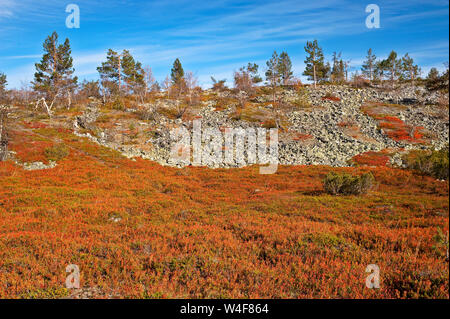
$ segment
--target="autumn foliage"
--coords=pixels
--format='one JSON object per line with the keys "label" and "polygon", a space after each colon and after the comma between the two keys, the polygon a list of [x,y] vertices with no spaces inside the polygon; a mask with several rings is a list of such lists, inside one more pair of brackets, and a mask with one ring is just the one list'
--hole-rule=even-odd
{"label": "autumn foliage", "polygon": [[359,154],[353,157],[351,161],[354,165],[361,166],[385,166],[389,163],[390,157],[388,156],[389,154],[390,153],[385,150],[383,151],[377,152],[371,151]]}
{"label": "autumn foliage", "polygon": [[407,125],[404,121],[397,117],[379,111],[381,110],[385,111],[387,110],[391,113],[395,113],[396,110],[402,108],[402,106],[394,104],[392,105],[380,103],[370,103],[362,107],[363,112],[377,120],[379,128],[390,138],[396,141],[400,141],[408,143],[425,143],[424,134],[424,127]]}
{"label": "autumn foliage", "polygon": [[[444,237],[448,234],[449,214],[448,183],[410,171],[384,167],[370,168],[334,168],[319,166],[280,167],[275,175],[258,175],[258,166],[239,169],[210,169],[198,167],[170,168],[142,159],[131,160],[65,130],[31,125],[20,132],[17,127],[12,147],[20,161],[45,160],[45,149],[64,143],[68,152],[53,169],[28,171],[11,161],[0,162],[0,298],[58,298],[71,294],[64,286],[67,265],[76,264],[80,267],[82,289],[95,288],[95,297],[164,298],[449,298],[449,278],[447,248]],[[363,196],[331,196],[324,191],[322,180],[330,172],[358,175],[371,172],[378,185]],[[381,270],[381,289],[366,289],[366,266],[377,263]]]}

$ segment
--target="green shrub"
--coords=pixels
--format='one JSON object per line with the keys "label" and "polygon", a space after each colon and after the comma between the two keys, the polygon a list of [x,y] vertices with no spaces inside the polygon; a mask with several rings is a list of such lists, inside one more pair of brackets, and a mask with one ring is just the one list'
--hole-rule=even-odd
{"label": "green shrub", "polygon": [[67,148],[64,144],[57,144],[53,146],[48,148],[45,150],[45,154],[48,160],[54,161],[58,161],[62,159],[68,155],[69,154],[69,150]]}
{"label": "green shrub", "polygon": [[114,110],[123,111],[126,109],[125,105],[121,99],[119,98],[115,100],[114,101],[112,105],[112,109]]}
{"label": "green shrub", "polygon": [[431,176],[437,179],[444,180],[448,180],[449,176],[449,150],[448,146],[438,151],[436,150],[414,150],[407,154],[404,158],[407,167],[413,169],[417,170],[424,174]]}
{"label": "green shrub", "polygon": [[329,194],[336,195],[340,194],[345,195],[358,195],[367,193],[373,186],[375,181],[374,177],[370,172],[363,174],[359,176],[355,176],[348,174],[338,174],[333,172],[329,172],[323,181],[325,191]]}
{"label": "green shrub", "polygon": [[153,108],[143,108],[136,111],[136,114],[140,120],[148,121],[155,120],[157,119],[156,114],[156,113]]}

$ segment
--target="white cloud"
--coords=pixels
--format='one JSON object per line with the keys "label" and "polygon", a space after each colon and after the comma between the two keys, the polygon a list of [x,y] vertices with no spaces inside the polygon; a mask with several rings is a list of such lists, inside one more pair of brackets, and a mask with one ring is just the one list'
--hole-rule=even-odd
{"label": "white cloud", "polygon": [[2,57],[2,59],[16,60],[21,59],[36,59],[41,57],[43,55],[39,55],[35,54],[37,55],[26,55],[10,56]]}
{"label": "white cloud", "polygon": [[15,2],[11,0],[0,0],[0,19],[3,18],[8,18],[12,16],[13,16],[13,9],[15,6]]}

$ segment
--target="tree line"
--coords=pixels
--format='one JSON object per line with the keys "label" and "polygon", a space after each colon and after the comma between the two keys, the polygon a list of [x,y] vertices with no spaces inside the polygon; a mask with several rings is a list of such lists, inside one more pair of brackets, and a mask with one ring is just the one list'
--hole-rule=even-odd
{"label": "tree line", "polygon": [[[57,33],[53,32],[43,43],[44,53],[40,62],[35,64],[36,71],[30,88],[25,84],[21,94],[34,95],[36,108],[42,105],[50,116],[57,105],[71,106],[75,97],[94,97],[102,99],[104,103],[125,96],[134,95],[142,104],[150,94],[164,90],[169,98],[185,97],[189,105],[195,102],[201,89],[193,72],[185,72],[179,58],[174,61],[170,74],[161,84],[155,80],[150,67],[144,67],[127,49],[119,53],[109,48],[105,61],[97,68],[99,80],[84,81],[80,83],[74,73],[73,61],[69,39],[60,44]],[[263,80],[259,73],[259,66],[255,63],[249,63],[233,73],[234,88],[243,95],[250,96],[254,94],[258,84],[263,82],[271,91],[273,101],[277,101],[277,91],[279,87],[301,84],[300,80],[293,76],[292,63],[288,53],[283,51],[279,54],[275,50],[266,64]],[[386,59],[378,59],[370,48],[360,70],[352,73],[352,80],[370,84],[374,82],[387,83],[392,86],[399,81],[408,81],[412,83],[420,79],[421,69],[407,52],[402,58],[392,50]],[[349,83],[350,62],[343,59],[340,53],[334,52],[331,61],[325,61],[323,50],[316,40],[306,42],[304,49],[306,53],[305,68],[302,74],[316,86],[323,83]],[[448,84],[448,68],[441,75],[435,67],[431,69],[426,79],[430,89],[445,89]],[[5,74],[0,73],[0,103],[8,98],[6,87],[7,81]],[[211,76],[214,90],[226,90],[226,79],[218,80]]]}

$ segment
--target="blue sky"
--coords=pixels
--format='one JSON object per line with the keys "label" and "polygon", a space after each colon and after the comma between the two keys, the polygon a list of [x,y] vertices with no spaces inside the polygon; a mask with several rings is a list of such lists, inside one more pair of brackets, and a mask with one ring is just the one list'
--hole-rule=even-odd
{"label": "blue sky", "polygon": [[[114,0],[105,1],[57,0],[33,1],[0,0],[0,71],[7,74],[10,88],[21,86],[21,82],[33,80],[34,63],[38,62],[42,54],[42,41],[54,31],[58,31],[61,40],[70,39],[76,72],[80,79],[94,79],[98,77],[96,67],[104,60],[108,47],[116,50],[129,49],[142,64],[151,67],[157,80],[162,81],[169,72],[175,58],[180,58],[185,70],[193,71],[205,88],[210,84],[210,76],[220,79],[226,78],[229,85],[234,71],[250,62],[257,62],[262,70],[274,50],[286,50],[291,57],[295,76],[302,78],[305,57],[304,48],[306,41],[316,39],[323,48],[327,59],[331,58],[333,51],[341,52],[344,60],[351,60],[352,70],[358,69],[370,46],[378,57],[383,58],[393,49],[402,55],[408,52],[419,64],[425,73],[433,66],[443,70],[443,63],[449,60],[449,2],[440,0],[419,1],[415,0],[366,1],[330,0],[287,0],[271,1],[257,0],[245,1],[226,0],[222,1],[176,0],[136,1]],[[366,14],[365,9],[370,2],[380,6],[381,29],[368,29],[365,25]],[[64,23],[68,15],[65,11],[66,6],[71,3],[79,5],[81,16],[81,28],[69,30]]]}

